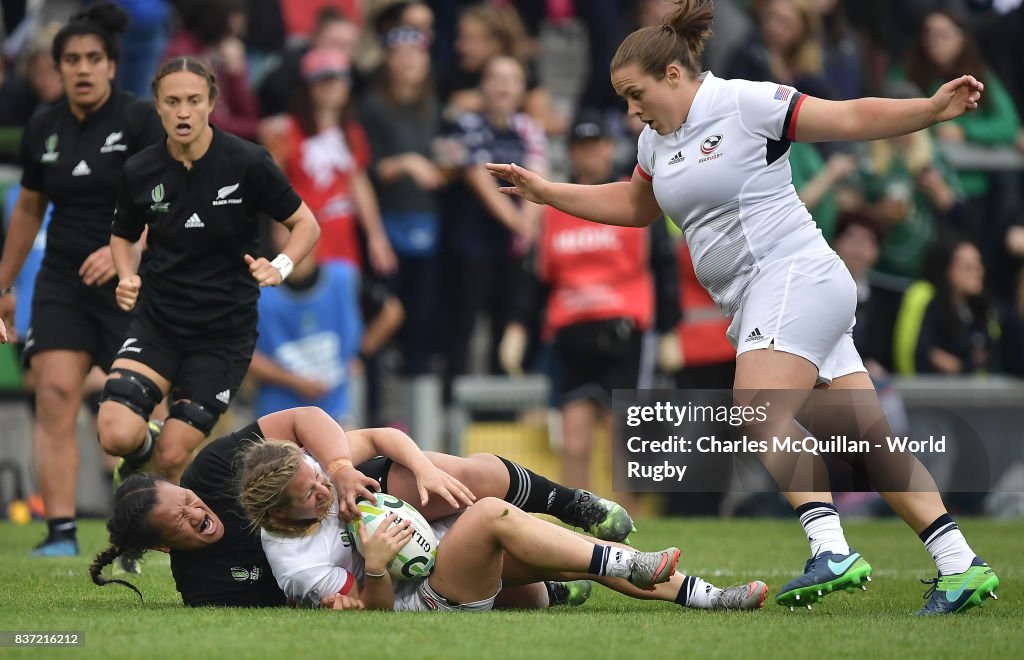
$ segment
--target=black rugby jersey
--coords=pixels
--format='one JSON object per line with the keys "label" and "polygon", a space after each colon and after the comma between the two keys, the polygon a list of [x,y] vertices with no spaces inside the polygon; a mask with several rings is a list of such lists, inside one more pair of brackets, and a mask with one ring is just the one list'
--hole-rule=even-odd
{"label": "black rugby jersey", "polygon": [[165,143],[155,144],[135,155],[126,163],[111,233],[134,243],[148,224],[149,231],[140,274],[143,282],[138,311],[181,332],[238,334],[254,331],[259,287],[250,274],[243,255],[258,256],[259,239],[258,218],[261,211],[277,221],[287,220],[299,207],[302,201],[264,148],[213,127],[213,139],[205,155],[194,162],[190,171],[171,156]]}
{"label": "black rugby jersey", "polygon": [[285,596],[279,588],[263,551],[259,532],[253,530],[238,500],[239,477],[237,472],[242,452],[250,442],[261,442],[264,437],[258,423],[254,422],[241,430],[213,441],[200,452],[181,476],[180,486],[191,490],[215,512],[223,524],[224,534],[221,540],[200,550],[190,551],[170,551],[172,575],[184,604],[190,606],[224,606],[257,607],[285,605]]}
{"label": "black rugby jersey", "polygon": [[92,252],[109,243],[110,225],[123,165],[129,157],[166,136],[152,103],[115,89],[104,105],[80,121],[72,113],[66,99],[61,99],[40,108],[32,117],[23,134],[21,144],[22,188],[45,194],[55,206],[48,232],[44,265],[76,271]]}

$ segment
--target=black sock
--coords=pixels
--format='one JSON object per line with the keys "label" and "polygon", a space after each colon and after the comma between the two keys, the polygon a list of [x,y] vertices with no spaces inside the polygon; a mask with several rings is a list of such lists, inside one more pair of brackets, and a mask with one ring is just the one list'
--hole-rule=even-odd
{"label": "black sock", "polygon": [[74,518],[55,518],[47,520],[48,534],[48,540],[76,540],[77,525]]}
{"label": "black sock", "polygon": [[554,482],[502,457],[498,456],[508,470],[509,476],[509,488],[504,500],[527,512],[549,514],[561,519],[565,510],[575,498],[575,489],[571,489]]}
{"label": "black sock", "polygon": [[[959,528],[948,513],[944,513],[934,521],[924,530],[919,535],[921,542],[927,544],[931,538],[933,534],[948,525],[952,525],[950,530]],[[944,534],[947,531],[943,530]]]}
{"label": "black sock", "polygon": [[678,593],[674,600],[678,604],[685,607],[689,604],[689,600],[697,578],[694,576],[687,576],[684,580]]}

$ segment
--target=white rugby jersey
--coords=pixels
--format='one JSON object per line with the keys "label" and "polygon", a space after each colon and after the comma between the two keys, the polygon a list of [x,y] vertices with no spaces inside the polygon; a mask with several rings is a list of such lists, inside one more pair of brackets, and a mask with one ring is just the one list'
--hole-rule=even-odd
{"label": "white rugby jersey", "polygon": [[662,136],[647,126],[638,139],[638,172],[652,183],[660,209],[682,226],[697,277],[721,309],[730,316],[736,315],[745,291],[763,264],[796,254],[832,252],[794,188],[788,156],[803,95],[791,87],[771,83],[721,79],[705,71],[685,123],[673,133]]}
{"label": "white rugby jersey", "polygon": [[261,530],[261,539],[264,552],[279,586],[288,598],[298,601],[301,605],[317,607],[322,597],[339,593],[348,593],[354,583],[363,578],[364,567],[362,558],[353,548],[352,541],[344,523],[338,519],[338,505],[336,500],[328,514],[313,533],[297,538],[287,537]]}

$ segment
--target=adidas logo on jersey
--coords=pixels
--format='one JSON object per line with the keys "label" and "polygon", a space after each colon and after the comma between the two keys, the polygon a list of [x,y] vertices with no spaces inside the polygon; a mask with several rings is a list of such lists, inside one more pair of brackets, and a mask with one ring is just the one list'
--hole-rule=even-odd
{"label": "adidas logo on jersey", "polygon": [[747,343],[760,341],[766,338],[762,334],[759,329],[755,327],[743,342]]}
{"label": "adidas logo on jersey", "polygon": [[225,390],[215,395],[217,400],[225,405],[229,405],[231,396],[230,390]]}
{"label": "adidas logo on jersey", "polygon": [[205,225],[198,215],[197,213],[193,213],[186,222],[184,226],[186,228],[204,228]]}
{"label": "adidas logo on jersey", "polygon": [[671,158],[668,162],[669,165],[673,165],[684,161],[686,157],[682,155],[680,150],[676,155]]}
{"label": "adidas logo on jersey", "polygon": [[240,183],[236,183],[231,185],[218,188],[217,197],[212,203],[213,206],[218,206],[228,204],[239,204],[243,201],[241,197],[237,198],[228,198],[230,195],[238,190]]}
{"label": "adidas logo on jersey", "polygon": [[104,146],[100,147],[100,153],[109,153],[117,151],[126,151],[128,147],[124,144],[121,144],[120,141],[123,136],[123,132],[119,131],[109,134],[105,140]]}
{"label": "adidas logo on jersey", "polygon": [[85,161],[81,160],[72,170],[72,176],[86,176],[91,174],[91,170]]}

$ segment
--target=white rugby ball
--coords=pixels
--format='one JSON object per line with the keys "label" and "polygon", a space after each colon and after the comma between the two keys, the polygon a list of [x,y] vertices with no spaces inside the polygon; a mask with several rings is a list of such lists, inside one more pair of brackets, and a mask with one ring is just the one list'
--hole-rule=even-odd
{"label": "white rugby ball", "polygon": [[348,525],[350,535],[358,552],[362,555],[363,551],[359,535],[359,525],[365,525],[367,533],[372,535],[391,512],[395,514],[394,522],[401,522],[407,519],[412,521],[413,536],[386,567],[393,579],[402,581],[423,579],[429,575],[434,566],[438,544],[438,540],[429,524],[415,508],[398,497],[383,493],[377,493],[374,501],[362,500],[357,504],[362,517]]}

